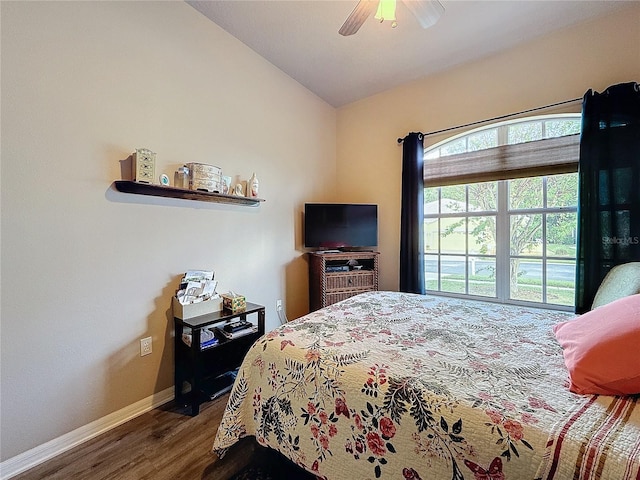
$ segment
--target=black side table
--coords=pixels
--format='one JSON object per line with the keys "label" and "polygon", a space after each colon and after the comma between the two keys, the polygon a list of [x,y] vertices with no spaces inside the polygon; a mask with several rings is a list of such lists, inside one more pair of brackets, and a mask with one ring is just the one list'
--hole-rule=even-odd
{"label": "black side table", "polygon": [[[235,313],[224,310],[188,319],[180,319],[174,316],[175,372],[175,400],[178,405],[191,406],[191,416],[199,414],[199,406],[204,401],[213,400],[231,389],[236,376],[231,373],[238,368],[252,344],[265,333],[265,306],[247,302],[246,310]],[[206,329],[220,328],[238,318],[242,320],[249,320],[257,327],[257,331],[230,340],[218,335],[219,342],[212,346],[201,347],[201,330]],[[186,328],[191,330],[191,346],[187,345],[181,337]],[[185,383],[190,384],[190,390],[184,394]],[[253,314],[257,314],[257,320],[252,318]]]}

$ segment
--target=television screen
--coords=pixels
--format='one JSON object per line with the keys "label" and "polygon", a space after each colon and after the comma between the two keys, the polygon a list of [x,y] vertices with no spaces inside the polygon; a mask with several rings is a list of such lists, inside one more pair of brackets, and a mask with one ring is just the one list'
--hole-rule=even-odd
{"label": "television screen", "polygon": [[377,218],[377,205],[371,204],[334,204],[306,203],[305,207],[304,228],[304,246],[310,248],[331,249],[372,247],[377,246],[378,237]]}

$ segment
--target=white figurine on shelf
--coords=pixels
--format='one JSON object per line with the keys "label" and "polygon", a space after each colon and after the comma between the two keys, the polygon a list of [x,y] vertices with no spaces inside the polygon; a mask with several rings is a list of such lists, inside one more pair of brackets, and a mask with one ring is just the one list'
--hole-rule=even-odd
{"label": "white figurine on shelf", "polygon": [[252,176],[247,183],[247,195],[248,197],[257,198],[258,196],[259,186],[259,182],[257,178],[255,173],[254,172]]}
{"label": "white figurine on shelf", "polygon": [[235,195],[245,197],[242,184],[238,183],[240,184],[236,184],[235,189]]}

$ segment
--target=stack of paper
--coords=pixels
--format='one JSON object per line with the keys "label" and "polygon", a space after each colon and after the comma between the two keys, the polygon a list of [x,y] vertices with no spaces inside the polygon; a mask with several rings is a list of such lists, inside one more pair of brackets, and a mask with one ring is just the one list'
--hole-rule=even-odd
{"label": "stack of paper", "polygon": [[182,305],[197,303],[219,297],[216,292],[217,282],[214,278],[214,272],[205,270],[191,270],[186,272],[181,282],[180,287],[176,294],[177,298]]}

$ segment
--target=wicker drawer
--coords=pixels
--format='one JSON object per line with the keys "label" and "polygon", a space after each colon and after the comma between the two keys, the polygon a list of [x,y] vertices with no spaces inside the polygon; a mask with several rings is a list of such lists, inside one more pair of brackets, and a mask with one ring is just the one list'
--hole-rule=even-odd
{"label": "wicker drawer", "polygon": [[374,276],[373,272],[359,272],[357,273],[351,273],[347,275],[342,274],[327,274],[326,283],[326,291],[366,288],[373,288],[374,284]]}
{"label": "wicker drawer", "polygon": [[339,301],[344,300],[351,297],[370,290],[365,289],[365,290],[352,291],[334,292],[326,294],[326,300],[328,306]]}

